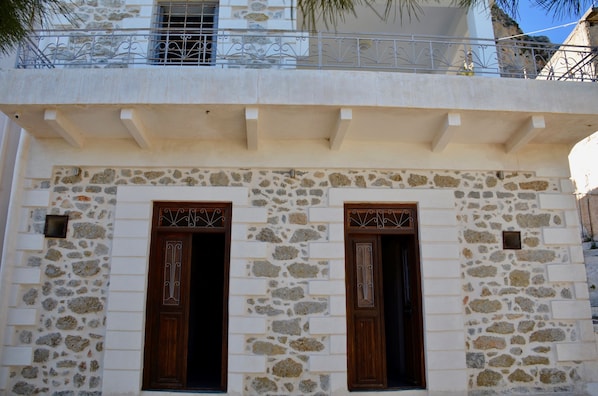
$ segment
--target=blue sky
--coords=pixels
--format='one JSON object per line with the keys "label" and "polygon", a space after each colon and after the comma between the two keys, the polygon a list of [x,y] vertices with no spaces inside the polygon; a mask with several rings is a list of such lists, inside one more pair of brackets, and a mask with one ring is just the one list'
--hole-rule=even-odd
{"label": "blue sky", "polygon": [[[576,16],[557,18],[547,14],[545,10],[539,7],[534,7],[526,0],[521,0],[519,7],[519,15],[516,20],[524,33],[531,33],[536,31],[558,26],[572,22],[577,22],[580,16]],[[548,36],[553,43],[563,43],[563,42],[575,26],[574,24],[566,27],[557,28],[538,33],[531,35],[543,35]]]}

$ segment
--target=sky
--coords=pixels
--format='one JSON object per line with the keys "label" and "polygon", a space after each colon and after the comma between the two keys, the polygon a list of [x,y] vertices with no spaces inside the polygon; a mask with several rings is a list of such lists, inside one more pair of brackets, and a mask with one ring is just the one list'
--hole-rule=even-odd
{"label": "sky", "polygon": [[535,7],[526,0],[521,0],[519,7],[519,16],[515,19],[524,33],[535,36],[545,35],[549,37],[552,43],[563,43],[575,26],[575,24],[544,31],[545,32],[533,33],[533,32],[559,26],[573,22],[577,22],[582,15],[576,16],[556,18],[547,14],[545,10],[539,7]]}

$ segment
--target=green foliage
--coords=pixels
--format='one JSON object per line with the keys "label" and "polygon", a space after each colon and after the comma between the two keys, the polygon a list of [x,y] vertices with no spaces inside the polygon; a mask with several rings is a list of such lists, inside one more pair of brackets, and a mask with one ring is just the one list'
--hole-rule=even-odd
{"label": "green foliage", "polygon": [[[313,30],[317,22],[321,21],[327,26],[334,26],[343,21],[347,14],[355,15],[355,6],[362,5],[372,8],[374,4],[385,3],[385,13],[381,16],[384,20],[392,14],[398,16],[400,20],[417,18],[424,12],[422,7],[428,4],[436,4],[439,0],[297,0],[297,9],[305,16],[303,27]],[[546,10],[547,15],[560,16],[574,16],[579,17],[591,4],[591,0],[528,0],[533,6],[537,6]],[[518,13],[519,0],[496,0],[492,2],[502,9],[509,17],[517,19]],[[484,0],[453,0],[453,4],[465,8],[486,4]]]}
{"label": "green foliage", "polygon": [[68,15],[67,6],[59,0],[0,0],[0,52],[5,54],[15,49],[18,43],[34,28],[43,26],[45,21],[54,14]]}

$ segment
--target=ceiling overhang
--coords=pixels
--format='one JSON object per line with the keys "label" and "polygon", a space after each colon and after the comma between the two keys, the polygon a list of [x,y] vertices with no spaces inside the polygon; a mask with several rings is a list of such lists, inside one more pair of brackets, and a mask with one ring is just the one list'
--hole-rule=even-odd
{"label": "ceiling overhang", "polygon": [[[331,151],[342,150],[346,141],[406,142],[428,144],[431,152],[440,153],[452,144],[485,144],[502,145],[506,154],[515,153],[527,144],[558,144],[571,145],[598,130],[598,113],[595,109],[598,93],[594,84],[471,77],[361,72],[309,71],[178,69],[157,69],[121,70],[121,75],[112,70],[17,71],[0,73],[0,83],[8,87],[0,96],[0,109],[36,138],[60,138],[75,148],[83,148],[94,139],[133,139],[141,149],[151,150],[161,139],[231,140],[243,142],[249,150],[258,151],[263,140],[327,140]],[[111,82],[100,89],[95,79]]]}

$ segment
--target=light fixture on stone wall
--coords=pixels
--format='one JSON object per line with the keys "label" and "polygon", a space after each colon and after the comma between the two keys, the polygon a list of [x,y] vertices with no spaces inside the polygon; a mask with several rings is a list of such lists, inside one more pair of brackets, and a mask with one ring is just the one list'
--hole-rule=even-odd
{"label": "light fixture on stone wall", "polygon": [[66,238],[67,233],[68,219],[68,215],[46,215],[44,229],[44,236],[48,238]]}
{"label": "light fixture on stone wall", "polygon": [[520,231],[503,231],[502,235],[503,239],[503,249],[513,249],[517,250],[521,249],[521,235]]}

